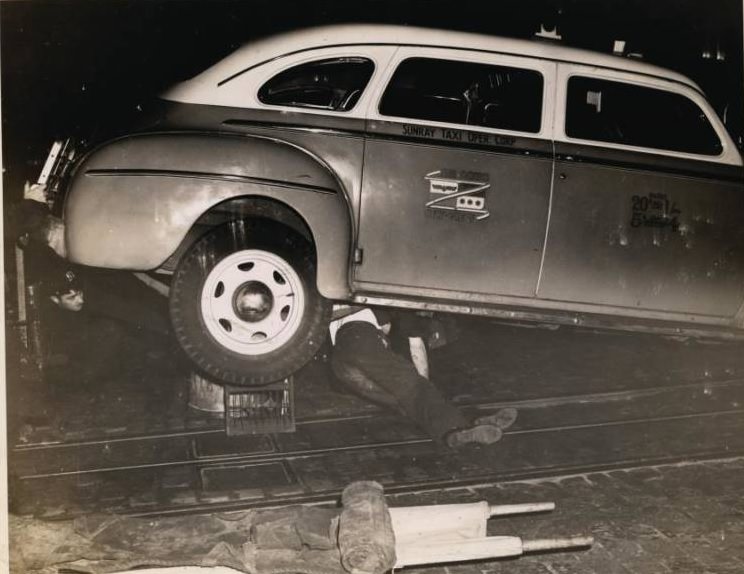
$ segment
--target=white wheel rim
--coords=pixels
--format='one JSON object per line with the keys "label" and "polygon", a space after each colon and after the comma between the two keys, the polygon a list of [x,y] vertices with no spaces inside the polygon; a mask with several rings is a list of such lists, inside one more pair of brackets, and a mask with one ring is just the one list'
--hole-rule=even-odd
{"label": "white wheel rim", "polygon": [[219,262],[208,275],[202,288],[201,303],[202,318],[209,333],[223,347],[243,355],[261,355],[282,347],[297,331],[305,310],[306,301],[304,288],[299,275],[284,259],[275,254],[263,250],[249,249],[233,253]]}

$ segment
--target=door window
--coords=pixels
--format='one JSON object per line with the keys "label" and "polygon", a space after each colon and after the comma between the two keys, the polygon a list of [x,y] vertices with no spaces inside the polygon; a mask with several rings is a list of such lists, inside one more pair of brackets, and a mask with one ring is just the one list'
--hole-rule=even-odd
{"label": "door window", "polygon": [[370,79],[374,70],[374,63],[367,58],[357,57],[344,57],[327,59],[301,64],[280,72],[261,87],[258,93],[258,98],[263,104],[341,111],[350,111],[357,102]]}
{"label": "door window", "polygon": [[543,77],[538,71],[477,63],[427,58],[410,58],[403,61],[396,70],[382,98],[379,111],[382,115],[469,125],[533,133],[540,132],[542,111]]}
{"label": "door window", "polygon": [[566,121],[566,133],[567,137],[664,150],[707,155],[719,155],[722,151],[721,142],[705,114],[697,104],[682,94],[620,82],[577,76],[572,76],[568,82]]}

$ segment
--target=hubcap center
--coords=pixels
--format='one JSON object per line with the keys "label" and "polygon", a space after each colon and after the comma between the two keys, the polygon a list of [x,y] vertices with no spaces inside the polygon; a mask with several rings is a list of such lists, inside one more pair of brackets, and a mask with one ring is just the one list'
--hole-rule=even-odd
{"label": "hubcap center", "polygon": [[249,322],[258,322],[266,318],[272,311],[274,304],[274,297],[270,289],[264,283],[257,281],[250,281],[241,285],[235,292],[233,298],[233,307],[236,314],[240,319]]}

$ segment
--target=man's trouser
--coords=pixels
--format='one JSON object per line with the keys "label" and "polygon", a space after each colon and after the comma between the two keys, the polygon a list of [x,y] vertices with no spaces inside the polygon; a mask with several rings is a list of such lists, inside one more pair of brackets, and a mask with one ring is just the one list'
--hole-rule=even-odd
{"label": "man's trouser", "polygon": [[371,324],[363,322],[353,322],[343,325],[338,331],[331,363],[337,378],[355,393],[370,401],[398,410],[410,418],[437,440],[442,440],[449,431],[470,426],[459,409],[449,403],[434,386],[431,382],[419,375],[413,364],[391,351],[384,335]]}

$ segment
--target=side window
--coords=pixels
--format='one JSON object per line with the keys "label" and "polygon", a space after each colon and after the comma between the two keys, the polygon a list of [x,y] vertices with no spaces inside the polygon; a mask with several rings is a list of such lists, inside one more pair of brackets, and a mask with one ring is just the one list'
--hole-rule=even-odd
{"label": "side window", "polygon": [[542,110],[543,78],[539,71],[476,63],[426,58],[411,58],[403,61],[396,70],[382,97],[379,110],[382,115],[495,128],[533,133],[540,132]]}
{"label": "side window", "polygon": [[681,94],[619,82],[575,76],[569,79],[567,96],[566,133],[569,137],[665,150],[707,155],[719,155],[722,150],[721,142],[704,113],[695,102]]}
{"label": "side window", "polygon": [[370,59],[359,57],[344,57],[327,59],[301,64],[281,72],[265,83],[258,92],[258,98],[263,104],[310,108],[338,111],[350,111],[359,99],[374,71],[374,64]]}

